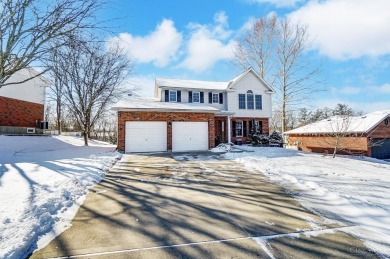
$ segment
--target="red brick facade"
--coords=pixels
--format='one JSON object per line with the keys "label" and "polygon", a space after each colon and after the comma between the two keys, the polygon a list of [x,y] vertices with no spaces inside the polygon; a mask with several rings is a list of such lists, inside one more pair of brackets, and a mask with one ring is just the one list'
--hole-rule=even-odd
{"label": "red brick facade", "polygon": [[174,121],[202,122],[208,122],[209,128],[209,148],[213,148],[215,144],[214,114],[210,113],[197,113],[175,112],[150,112],[128,111],[118,111],[118,151],[125,151],[125,134],[126,136],[125,127],[126,121],[164,121],[168,122],[167,135],[168,150],[172,150],[172,127],[168,125]]}
{"label": "red brick facade", "polygon": [[44,116],[44,105],[25,101],[4,97],[0,97],[0,126],[28,127],[36,127],[36,120],[42,121]]}
{"label": "red brick facade", "polygon": [[[237,139],[241,139],[243,144],[245,144],[246,143],[251,130],[250,127],[250,121],[254,120],[259,121],[262,123],[262,129],[261,134],[269,134],[269,119],[267,118],[258,118],[238,117],[234,117],[230,120],[232,121],[231,134],[232,138],[231,142],[234,143],[235,143]],[[236,121],[243,121],[243,122],[245,125],[246,131],[242,137],[235,137],[235,135],[233,131],[233,123]]]}

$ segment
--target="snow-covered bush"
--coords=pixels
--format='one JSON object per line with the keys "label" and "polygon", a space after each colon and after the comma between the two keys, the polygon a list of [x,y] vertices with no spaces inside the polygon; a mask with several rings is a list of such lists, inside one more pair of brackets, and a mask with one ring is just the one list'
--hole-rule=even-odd
{"label": "snow-covered bush", "polygon": [[269,137],[269,144],[272,146],[277,146],[282,147],[284,143],[283,137],[281,133],[278,131],[274,131]]}
{"label": "snow-covered bush", "polygon": [[265,134],[254,134],[251,139],[252,141],[252,145],[257,146],[261,145],[265,145],[268,146],[269,144],[269,136]]}

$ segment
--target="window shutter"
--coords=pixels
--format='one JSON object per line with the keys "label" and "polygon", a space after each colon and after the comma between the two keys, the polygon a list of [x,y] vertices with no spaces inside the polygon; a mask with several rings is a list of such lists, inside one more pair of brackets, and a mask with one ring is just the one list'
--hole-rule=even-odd
{"label": "window shutter", "polygon": [[165,90],[165,102],[169,102],[169,90]]}
{"label": "window shutter", "polygon": [[200,103],[204,103],[204,92],[200,92]]}
{"label": "window shutter", "polygon": [[246,137],[247,135],[247,121],[243,121],[243,137]]}
{"label": "window shutter", "polygon": [[188,95],[189,99],[188,97],[189,103],[192,103],[192,91],[187,92],[189,93],[189,97]]}
{"label": "window shutter", "polygon": [[181,102],[181,91],[177,91],[177,102]]}
{"label": "window shutter", "polygon": [[209,103],[212,103],[212,94],[213,93],[209,92]]}
{"label": "window shutter", "polygon": [[219,103],[222,104],[223,104],[223,93],[219,93]]}
{"label": "window shutter", "polygon": [[232,125],[233,137],[236,137],[236,122],[234,121],[232,121]]}
{"label": "window shutter", "polygon": [[253,129],[253,120],[250,120],[249,123],[249,131],[250,135],[253,135],[255,133]]}
{"label": "window shutter", "polygon": [[258,129],[261,135],[262,133],[263,135],[263,128],[262,121],[259,121],[259,129]]}

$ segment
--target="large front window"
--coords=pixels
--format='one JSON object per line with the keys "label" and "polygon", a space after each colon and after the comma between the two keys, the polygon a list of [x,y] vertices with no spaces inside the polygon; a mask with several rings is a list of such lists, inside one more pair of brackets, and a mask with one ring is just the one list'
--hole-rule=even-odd
{"label": "large front window", "polygon": [[200,103],[200,92],[193,92],[192,95],[192,102],[195,103]]}
{"label": "large front window", "polygon": [[213,93],[212,96],[212,103],[219,103],[219,93]]}
{"label": "large front window", "polygon": [[172,102],[177,102],[177,91],[170,90],[169,93],[169,101]]}
{"label": "large front window", "polygon": [[249,90],[247,92],[247,109],[254,109],[254,98],[253,91]]}
{"label": "large front window", "polygon": [[235,131],[236,134],[234,134],[238,137],[242,137],[243,135],[243,121],[235,121],[235,129],[236,133]]}

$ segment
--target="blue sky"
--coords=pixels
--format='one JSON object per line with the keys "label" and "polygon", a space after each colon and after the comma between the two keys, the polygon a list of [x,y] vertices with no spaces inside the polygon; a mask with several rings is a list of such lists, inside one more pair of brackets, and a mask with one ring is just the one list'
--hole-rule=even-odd
{"label": "blue sky", "polygon": [[98,18],[102,20],[115,19],[106,23],[110,27],[112,32],[106,35],[107,40],[116,38],[134,61],[135,65],[131,81],[141,88],[139,95],[153,96],[154,77],[163,77],[204,80],[228,81],[240,73],[240,69],[231,64],[232,50],[235,40],[254,19],[272,14],[282,17],[289,16],[292,20],[307,24],[312,40],[312,49],[306,54],[314,64],[322,63],[322,72],[320,76],[324,81],[323,86],[329,91],[319,93],[314,96],[309,108],[334,107],[337,102],[347,103],[353,108],[367,112],[382,109],[390,109],[390,0],[329,0],[315,1],[293,0],[207,0],[190,1],[186,0],[142,0],[126,1],[112,0],[105,10],[101,11]]}

